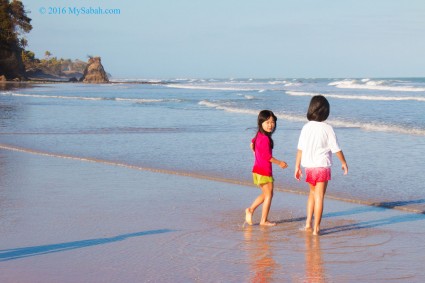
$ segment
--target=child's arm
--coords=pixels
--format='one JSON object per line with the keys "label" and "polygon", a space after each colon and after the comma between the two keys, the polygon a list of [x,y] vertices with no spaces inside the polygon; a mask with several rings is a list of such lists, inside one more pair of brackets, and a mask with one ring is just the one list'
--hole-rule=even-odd
{"label": "child's arm", "polygon": [[273,157],[269,160],[269,161],[276,164],[282,168],[283,169],[287,168],[288,166],[286,162],[285,161],[281,161]]}
{"label": "child's arm", "polygon": [[342,151],[340,151],[335,153],[338,158],[340,161],[342,165],[342,168],[344,172],[344,175],[347,175],[348,171],[348,167],[347,163],[345,159],[345,157]]}
{"label": "child's arm", "polygon": [[296,159],[295,170],[294,176],[299,182],[302,176],[301,163],[302,151],[300,150],[297,151]]}

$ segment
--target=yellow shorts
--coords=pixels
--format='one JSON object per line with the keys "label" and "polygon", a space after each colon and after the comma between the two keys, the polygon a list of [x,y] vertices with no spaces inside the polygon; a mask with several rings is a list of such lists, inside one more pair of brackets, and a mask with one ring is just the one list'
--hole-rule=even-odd
{"label": "yellow shorts", "polygon": [[268,183],[273,183],[274,181],[273,177],[271,176],[265,176],[255,173],[253,173],[253,180],[254,184],[259,185],[265,184]]}

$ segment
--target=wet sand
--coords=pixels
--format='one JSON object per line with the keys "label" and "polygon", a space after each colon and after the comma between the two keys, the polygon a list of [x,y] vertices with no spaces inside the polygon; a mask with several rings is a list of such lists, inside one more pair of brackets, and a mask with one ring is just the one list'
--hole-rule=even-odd
{"label": "wet sand", "polygon": [[425,248],[425,215],[369,206],[365,206],[326,199],[321,237],[316,237],[300,230],[304,223],[306,196],[280,192],[274,195],[270,220],[279,222],[277,226],[265,228],[258,226],[260,211],[256,212],[253,226],[244,226],[244,210],[260,192],[254,187],[169,174],[157,173],[107,164],[39,155],[0,149],[0,282],[277,282],[423,282],[425,278],[423,263]]}

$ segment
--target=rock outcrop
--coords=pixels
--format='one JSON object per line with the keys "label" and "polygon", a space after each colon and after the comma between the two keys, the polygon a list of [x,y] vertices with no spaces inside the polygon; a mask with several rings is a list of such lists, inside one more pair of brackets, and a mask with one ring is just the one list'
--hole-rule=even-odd
{"label": "rock outcrop", "polygon": [[88,64],[85,69],[84,72],[83,77],[79,80],[85,83],[105,83],[109,82],[108,77],[101,63],[101,58],[99,57],[91,57],[88,62]]}

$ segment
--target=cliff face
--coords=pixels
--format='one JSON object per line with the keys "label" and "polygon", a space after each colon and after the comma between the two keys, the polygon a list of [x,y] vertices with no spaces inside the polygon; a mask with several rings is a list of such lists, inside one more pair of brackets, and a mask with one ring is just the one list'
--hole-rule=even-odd
{"label": "cliff face", "polygon": [[5,48],[1,48],[0,51],[0,76],[3,75],[9,80],[16,79],[14,78],[18,78],[21,80],[26,78],[25,73],[25,69],[20,55],[18,51],[9,50]]}
{"label": "cliff face", "polygon": [[81,79],[82,82],[87,83],[105,83],[109,82],[107,75],[101,63],[101,58],[99,57],[93,57],[89,59],[88,64],[85,69],[84,72],[83,76]]}

